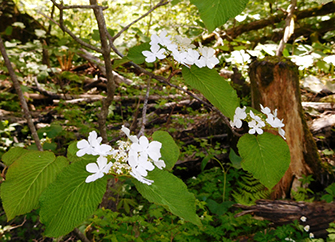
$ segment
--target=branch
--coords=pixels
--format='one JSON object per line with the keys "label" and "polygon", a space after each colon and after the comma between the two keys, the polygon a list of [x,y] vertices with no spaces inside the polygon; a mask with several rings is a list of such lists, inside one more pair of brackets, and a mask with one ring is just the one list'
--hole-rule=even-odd
{"label": "branch", "polygon": [[276,56],[282,56],[285,45],[291,36],[294,32],[294,20],[293,15],[296,7],[297,1],[298,0],[292,0],[291,3],[291,4],[288,8],[288,14],[285,21],[285,28],[283,37],[280,43],[276,52]]}
{"label": "branch", "polygon": [[[37,12],[40,14],[51,21],[58,26],[65,32],[71,36],[75,41],[84,46],[87,48],[91,49],[99,53],[102,53],[102,50],[96,47],[85,42],[79,38],[73,33],[65,26],[61,23],[56,22],[55,20],[46,15],[41,12]],[[54,1],[56,0],[51,0],[57,7],[60,11],[61,12],[60,17],[61,17],[62,13],[62,9],[58,6],[61,6]],[[60,18],[61,22],[63,22],[62,18]]]}
{"label": "branch", "polygon": [[170,1],[161,0],[161,1],[147,12],[137,19],[132,22],[126,26],[119,32],[113,37],[110,40],[113,42],[124,32],[130,27],[137,22],[148,15],[152,12],[159,7],[163,6],[169,3]]}
{"label": "branch", "polygon": [[101,8],[103,10],[108,9],[108,7],[105,7],[97,5],[69,5],[67,6],[62,6],[62,9],[74,9],[78,8],[81,9],[79,8],[84,9],[97,9]]}
{"label": "branch", "polygon": [[25,99],[21,89],[20,84],[15,73],[8,56],[2,39],[0,35],[0,50],[4,59],[7,68],[11,78],[13,82],[14,87],[19,97],[20,102],[26,119],[28,124],[28,126],[32,134],[32,136],[39,151],[43,151],[43,149],[35,127],[31,116]]}
{"label": "branch", "polygon": [[[101,60],[97,57],[93,55],[84,49],[79,49],[78,55],[90,62],[92,64],[98,67],[98,68],[101,72],[103,76],[106,76],[106,69],[104,65]],[[114,79],[116,83],[117,84],[121,84],[122,82],[128,85],[132,85],[134,84],[132,80],[126,78],[114,71],[113,70]]]}
{"label": "branch", "polygon": [[143,106],[142,115],[142,122],[140,132],[139,131],[138,137],[139,137],[143,135],[144,135],[146,122],[146,115],[148,102],[150,90],[150,86],[151,78],[149,78],[147,82],[147,89],[144,102]]}
{"label": "branch", "polygon": [[[116,87],[112,68],[111,57],[110,59],[111,48],[108,42],[108,33],[103,13],[101,8],[94,8],[93,10],[97,21],[99,30],[101,43],[102,53],[104,59],[106,71],[107,85],[107,97],[102,100],[102,106],[100,114],[98,114],[99,122],[98,120],[100,133],[104,143],[108,142],[106,125],[106,121],[108,114],[108,109],[111,104],[112,103]],[[90,5],[97,5],[97,0],[90,0]]]}

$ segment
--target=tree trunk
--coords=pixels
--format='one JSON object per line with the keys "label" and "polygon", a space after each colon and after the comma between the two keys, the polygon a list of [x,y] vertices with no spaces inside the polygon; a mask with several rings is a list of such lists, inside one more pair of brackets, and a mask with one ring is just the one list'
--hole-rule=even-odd
{"label": "tree trunk", "polygon": [[299,86],[299,76],[297,67],[290,61],[284,58],[278,57],[268,57],[260,61],[257,60],[251,63],[249,73],[251,84],[252,106],[256,109],[260,110],[260,104],[273,110],[278,109],[278,118],[284,120],[286,135],[286,140],[290,150],[291,160],[290,166],[281,180],[274,188],[272,195],[273,199],[289,197],[292,188],[295,192],[301,185],[300,179],[304,175],[313,174],[318,179],[320,175],[321,167],[321,162],[316,145],[306,123],[301,103],[301,96]]}

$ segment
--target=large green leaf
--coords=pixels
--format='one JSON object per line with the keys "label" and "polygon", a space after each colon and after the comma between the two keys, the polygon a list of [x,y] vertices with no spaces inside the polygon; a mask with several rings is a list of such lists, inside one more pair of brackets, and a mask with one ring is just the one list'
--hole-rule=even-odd
{"label": "large green leaf", "polygon": [[19,147],[15,147],[13,148],[12,148],[2,156],[2,160],[5,165],[9,166],[21,156],[26,154],[33,151],[27,150]]}
{"label": "large green leaf", "polygon": [[158,141],[162,143],[161,153],[162,157],[161,159],[164,160],[164,161],[166,165],[165,169],[170,170],[172,170],[173,167],[177,161],[179,157],[180,153],[179,147],[176,144],[174,140],[170,135],[170,134],[164,131],[156,131],[153,135],[153,140]]}
{"label": "large green leaf", "polygon": [[30,151],[21,156],[11,164],[6,175],[6,181],[1,186],[1,197],[3,202],[3,206],[7,216],[7,219],[10,220],[16,216],[27,213],[34,209],[38,208],[40,195],[44,191],[46,187],[56,179],[56,175],[65,167],[69,164],[65,157],[55,157],[53,153],[46,151],[42,152],[38,151]]}
{"label": "large green leaf", "polygon": [[40,215],[41,222],[46,225],[45,235],[49,237],[58,237],[66,234],[70,232],[93,213],[99,205],[106,190],[107,179],[106,176],[93,182],[89,183],[85,182],[86,177],[91,174],[86,171],[86,165],[90,162],[84,159],[73,163],[62,171],[57,177],[56,181],[49,185],[46,190],[42,194],[40,200],[41,204]]}
{"label": "large green leaf", "polygon": [[242,12],[245,8],[249,0],[205,0],[207,1],[201,0],[191,0],[192,4],[196,5],[200,13],[200,16],[203,21],[209,32],[211,32],[217,27],[221,26],[226,23],[227,20],[236,16]]}
{"label": "large green leaf", "polygon": [[240,154],[243,160],[242,163],[242,168],[252,173],[254,177],[259,179],[261,183],[267,187],[268,189],[272,189],[280,180],[283,176],[288,168],[290,163],[290,153],[289,148],[287,144],[280,136],[265,132],[261,135],[256,136],[254,135],[246,134],[240,138],[237,146]]}
{"label": "large green leaf", "polygon": [[149,172],[148,179],[155,180],[151,185],[147,185],[140,182],[134,179],[132,179],[137,189],[142,195],[145,198],[151,202],[166,207],[169,211],[178,216],[197,225],[201,225],[200,220],[196,213],[195,202],[195,198],[193,194],[188,191],[186,186],[183,181],[167,171],[156,168],[153,171]]}
{"label": "large green leaf", "polygon": [[226,116],[232,119],[235,113],[235,109],[239,106],[239,98],[238,98],[235,90],[220,76],[216,70],[207,68],[199,68],[192,64],[191,68],[183,67],[182,74],[184,78],[186,83],[198,90],[216,107]]}

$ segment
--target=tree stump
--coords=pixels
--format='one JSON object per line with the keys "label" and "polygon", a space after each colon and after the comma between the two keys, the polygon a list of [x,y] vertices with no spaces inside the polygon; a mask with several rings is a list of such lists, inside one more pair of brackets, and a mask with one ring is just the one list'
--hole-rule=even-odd
{"label": "tree stump", "polygon": [[[278,109],[278,118],[284,120],[286,136],[286,140],[290,150],[291,160],[290,166],[281,180],[274,188],[272,195],[273,199],[289,197],[292,188],[295,192],[301,185],[300,179],[304,175],[308,175],[313,174],[318,180],[321,172],[321,162],[315,142],[305,120],[301,102],[301,97],[299,85],[299,73],[296,65],[289,60],[282,57],[267,57],[266,59],[253,61],[250,66],[249,74],[251,83],[251,91],[252,105],[255,109],[260,110],[260,103],[265,107],[269,107],[273,111]],[[271,133],[276,131],[267,131]]]}

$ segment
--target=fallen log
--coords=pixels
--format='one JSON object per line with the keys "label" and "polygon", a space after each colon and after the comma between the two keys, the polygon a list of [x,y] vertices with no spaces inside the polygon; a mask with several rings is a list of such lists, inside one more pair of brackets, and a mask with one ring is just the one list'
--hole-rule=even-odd
{"label": "fallen log", "polygon": [[[280,200],[257,200],[256,205],[248,206],[239,204],[233,205],[244,210],[244,211],[234,216],[237,217],[242,216],[246,214],[250,214],[254,215],[256,219],[264,219],[272,222],[274,226],[280,226],[286,224],[292,223],[294,220],[298,220],[300,224],[304,226],[309,225],[310,228],[308,232],[314,233],[315,238],[326,238],[329,233],[325,230],[329,227],[329,223],[334,222],[335,218],[335,203],[317,202],[310,203],[301,201],[297,202],[296,201]],[[305,223],[300,217],[306,217]]]}
{"label": "fallen log", "polygon": [[302,105],[304,109],[312,108],[320,112],[323,112],[327,110],[334,110],[335,108],[335,104],[333,103],[316,102],[302,102]]}

